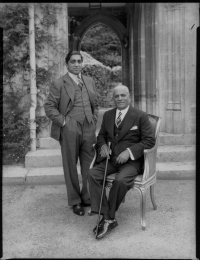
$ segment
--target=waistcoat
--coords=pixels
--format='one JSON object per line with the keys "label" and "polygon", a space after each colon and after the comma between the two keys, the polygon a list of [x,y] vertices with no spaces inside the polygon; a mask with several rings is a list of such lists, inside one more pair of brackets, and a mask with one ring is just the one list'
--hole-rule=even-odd
{"label": "waistcoat", "polygon": [[[124,120],[123,120],[118,127],[118,129],[115,123],[114,124],[114,136],[117,141],[118,136],[119,136],[124,123]],[[121,153],[118,148],[117,145],[117,144],[113,147],[112,152],[113,150],[113,156],[117,156]]]}
{"label": "waistcoat", "polygon": [[81,87],[79,86],[74,82],[73,83],[75,90],[75,95],[74,100],[73,107],[67,115],[73,118],[81,124],[83,124],[84,121],[86,117],[89,123],[92,121],[92,113],[91,106],[88,93],[86,88],[84,84],[81,90]]}

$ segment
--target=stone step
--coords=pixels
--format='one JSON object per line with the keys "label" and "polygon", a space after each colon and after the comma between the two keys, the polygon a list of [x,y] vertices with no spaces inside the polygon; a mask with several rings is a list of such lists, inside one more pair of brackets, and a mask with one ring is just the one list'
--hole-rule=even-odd
{"label": "stone step", "polygon": [[[178,162],[172,162],[158,163],[156,164],[157,174],[157,179],[160,180],[166,179],[167,180],[179,180],[188,179],[188,180],[197,178],[196,177],[196,168],[195,161],[189,161],[191,162],[186,162],[182,163]],[[54,183],[65,184],[64,177],[63,167],[49,167],[51,168],[46,167],[40,168],[36,167],[38,168],[23,169],[27,172],[23,173],[22,172],[20,168],[19,176],[21,176],[25,179],[27,183],[35,183],[42,184],[43,182],[52,184],[50,183],[56,184]],[[4,170],[4,177],[16,177],[16,168],[13,172],[9,172],[9,176]],[[82,180],[80,172],[80,167],[78,164],[77,169],[79,176],[80,184]]]}
{"label": "stone step", "polygon": [[[196,143],[196,136],[193,134],[179,134],[173,135],[175,134],[162,133],[162,131],[159,135],[159,145],[195,145]],[[50,137],[45,137],[47,138],[40,138],[39,141],[39,148],[57,149],[61,147],[60,146],[59,142],[54,139]],[[99,130],[98,131],[97,129],[96,134],[98,134]]]}
{"label": "stone step", "polygon": [[170,145],[164,146],[160,145],[162,146],[158,146],[157,157],[157,162],[178,162],[191,161],[195,160],[196,149],[195,145]]}
{"label": "stone step", "polygon": [[194,161],[187,161],[185,162],[158,162],[156,163],[157,175],[157,179],[195,179],[196,177],[196,162]]}
{"label": "stone step", "polygon": [[[61,151],[60,149],[41,149],[41,148],[33,152],[28,152],[25,158],[25,167],[55,167],[62,166],[62,162]],[[178,162],[191,161],[195,160],[195,146],[193,145],[176,145],[172,146],[160,146],[158,147],[157,158],[157,162]]]}

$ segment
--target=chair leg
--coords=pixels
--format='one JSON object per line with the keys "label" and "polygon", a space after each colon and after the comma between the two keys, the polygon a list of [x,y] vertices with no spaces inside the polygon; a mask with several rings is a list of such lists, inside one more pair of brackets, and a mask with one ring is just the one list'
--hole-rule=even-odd
{"label": "chair leg", "polygon": [[146,189],[141,189],[141,188],[139,189],[141,194],[140,198],[141,204],[141,220],[142,230],[145,230],[146,228],[145,214],[146,212]]}
{"label": "chair leg", "polygon": [[155,202],[154,189],[154,184],[150,186],[150,192],[151,200],[155,211],[157,208],[157,206]]}

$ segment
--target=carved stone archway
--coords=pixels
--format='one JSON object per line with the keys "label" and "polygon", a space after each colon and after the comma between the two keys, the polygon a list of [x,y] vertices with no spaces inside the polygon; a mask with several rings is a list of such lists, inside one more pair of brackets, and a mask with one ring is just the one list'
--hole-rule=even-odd
{"label": "carved stone archway", "polygon": [[73,41],[69,44],[71,45],[73,50],[80,50],[81,46],[81,41],[84,36],[85,33],[91,28],[97,24],[101,23],[106,25],[112,29],[115,32],[119,39],[121,44],[122,50],[122,83],[126,85],[126,86],[130,88],[129,79],[129,65],[128,44],[128,37],[126,28],[123,25],[119,20],[109,13],[105,11],[99,11],[92,14],[83,20],[82,21],[79,26],[75,29],[74,34]]}

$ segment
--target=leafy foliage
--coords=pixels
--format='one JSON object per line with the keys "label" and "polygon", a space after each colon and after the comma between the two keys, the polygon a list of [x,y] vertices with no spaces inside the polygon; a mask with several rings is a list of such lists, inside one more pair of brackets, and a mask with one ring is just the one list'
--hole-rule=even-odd
{"label": "leafy foliage", "polygon": [[[5,4],[0,10],[0,26],[2,26],[4,30],[4,36],[3,40],[4,44],[4,52],[3,63],[4,73],[3,77],[4,87],[4,100],[3,105],[4,109],[3,118],[3,159],[4,163],[24,163],[25,155],[29,149],[31,143],[30,134],[29,122],[24,112],[30,104],[24,104],[24,106],[19,106],[20,102],[25,95],[30,92],[29,77],[27,78],[30,72],[29,55],[29,22],[28,5],[20,3],[21,4]],[[50,4],[41,4],[44,14],[43,18],[38,25],[35,26],[36,58],[41,56],[41,51],[43,51],[45,43],[50,43],[56,51],[57,41],[48,33],[48,29],[52,24],[56,23],[55,14],[51,13]],[[40,67],[36,66],[36,83],[38,90],[38,103],[44,96],[47,90],[47,86],[51,81],[55,74],[55,69],[53,65],[50,67]],[[49,123],[48,119],[43,117],[35,119],[38,124],[37,131],[44,125],[44,121]]]}
{"label": "leafy foliage", "polygon": [[3,163],[6,164],[19,163],[23,163],[25,156],[28,151],[30,147],[31,142],[30,137],[29,120],[23,117],[24,109],[19,106],[19,103],[21,99],[21,93],[15,93],[11,92],[4,94],[4,108],[6,104],[6,109],[4,109],[3,114]]}
{"label": "leafy foliage", "polygon": [[121,67],[117,68],[119,69],[114,70],[108,67],[97,64],[91,65],[88,64],[84,66],[82,71],[83,73],[84,74],[93,78],[94,79],[96,88],[99,95],[103,95],[103,93],[109,89],[109,86],[111,82],[120,82],[121,80]]}
{"label": "leafy foliage", "polygon": [[81,50],[87,52],[91,55],[97,60],[103,63],[104,65],[112,67],[117,66],[121,66],[121,45],[119,40],[117,36],[110,28],[105,25],[101,24],[97,24],[89,30],[87,31],[82,40],[81,46]]}

